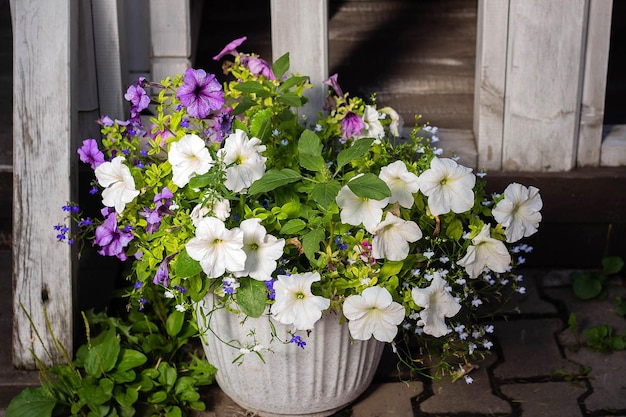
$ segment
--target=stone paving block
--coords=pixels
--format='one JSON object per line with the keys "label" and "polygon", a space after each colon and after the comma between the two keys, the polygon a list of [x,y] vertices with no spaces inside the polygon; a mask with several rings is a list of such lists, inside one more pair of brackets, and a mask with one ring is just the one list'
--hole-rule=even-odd
{"label": "stone paving block", "polygon": [[590,369],[588,376],[593,391],[584,401],[587,410],[595,413],[604,410],[622,410],[626,415],[626,379],[624,376],[626,373],[626,351],[621,351],[609,353],[604,353],[592,350],[588,348],[582,348],[577,351],[566,350],[566,354],[567,358]]}
{"label": "stone paving block", "polygon": [[418,404],[418,409],[426,415],[432,414],[437,415],[448,413],[461,415],[470,414],[482,414],[486,415],[501,414],[509,414],[512,410],[510,404],[505,400],[497,396],[493,392],[487,369],[497,360],[497,355],[490,355],[484,360],[478,363],[478,368],[473,370],[469,375],[474,381],[468,385],[463,378],[454,382],[448,377],[433,382],[433,395],[427,398]]}
{"label": "stone paving block", "polygon": [[499,379],[530,378],[528,377],[550,376],[556,371],[567,374],[578,374],[579,366],[565,359],[562,355],[556,339],[556,333],[562,331],[563,323],[557,319],[535,319],[533,320],[519,320],[497,323],[495,335],[501,346],[503,363],[497,364],[494,369],[494,376]]}
{"label": "stone paving block", "polygon": [[220,389],[216,383],[202,390],[202,399],[205,403],[207,407],[206,411],[200,412],[193,412],[190,417],[241,417],[250,415],[246,410],[238,405]]}
{"label": "stone paving block", "polygon": [[422,393],[423,389],[422,383],[417,381],[412,381],[408,383],[398,382],[382,384],[373,384],[360,399],[352,405],[352,417],[382,417],[386,416],[403,417],[413,417],[412,399]]}
{"label": "stone paving block", "polygon": [[580,385],[568,382],[547,382],[545,383],[530,383],[505,385],[501,386],[501,392],[513,401],[520,404],[522,412],[520,417],[549,417],[560,416],[575,417],[584,415],[578,404],[577,399],[586,392],[586,388]]}

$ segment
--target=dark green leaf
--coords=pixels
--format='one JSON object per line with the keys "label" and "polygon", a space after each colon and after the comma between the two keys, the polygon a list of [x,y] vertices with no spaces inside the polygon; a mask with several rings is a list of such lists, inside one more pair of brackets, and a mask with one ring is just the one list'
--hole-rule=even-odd
{"label": "dark green leaf", "polygon": [[250,97],[244,96],[240,102],[233,108],[232,115],[235,116],[242,114],[247,110],[252,107],[256,104]]}
{"label": "dark green leaf", "polygon": [[280,234],[294,234],[302,230],[306,227],[306,223],[303,220],[299,219],[293,219],[291,220],[290,220],[282,226],[280,230]]}
{"label": "dark green leaf", "polygon": [[298,142],[299,161],[301,166],[306,169],[319,172],[325,169],[326,165],[322,155],[322,143],[318,136],[312,131],[307,129],[302,134]]}
{"label": "dark green leaf", "polygon": [[173,337],[177,336],[180,332],[182,328],[185,321],[185,314],[181,312],[177,311],[173,311],[168,317],[166,321],[166,330],[168,334]]}
{"label": "dark green leaf", "polygon": [[56,401],[47,394],[42,387],[27,387],[11,400],[6,411],[6,417],[51,417]]}
{"label": "dark green leaf", "polygon": [[235,89],[245,93],[256,94],[257,96],[262,98],[271,96],[271,94],[261,83],[254,81],[247,81],[240,83],[236,84]]}
{"label": "dark green leaf", "polygon": [[85,361],[85,371],[90,375],[96,377],[100,376],[104,372],[108,372],[114,368],[117,362],[120,351],[120,341],[114,330],[110,329],[102,332],[96,337],[91,340],[91,347],[88,352]]}
{"label": "dark green leaf", "polygon": [[353,193],[359,197],[377,200],[382,200],[387,197],[390,197],[391,193],[389,188],[386,183],[373,173],[366,173],[349,181],[347,185]]}
{"label": "dark green leaf", "polygon": [[125,371],[143,365],[147,361],[147,357],[143,353],[136,350],[130,349],[121,349],[120,359],[116,367],[118,371]]}
{"label": "dark green leaf", "polygon": [[289,53],[287,52],[276,60],[272,66],[272,71],[276,79],[280,79],[286,73],[289,68],[290,64],[290,60]]}
{"label": "dark green leaf", "polygon": [[283,186],[301,179],[301,175],[295,171],[288,169],[284,169],[280,170],[270,170],[265,173],[262,178],[259,179],[252,184],[248,190],[248,195],[253,195],[271,191],[281,186]]}
{"label": "dark green leaf", "polygon": [[158,380],[160,384],[168,389],[173,388],[176,382],[177,376],[177,372],[168,362],[162,361],[158,365],[159,376]]}
{"label": "dark green leaf", "polygon": [[184,248],[177,257],[176,266],[176,275],[181,278],[185,278],[193,276],[200,273],[202,269],[199,262],[191,258],[188,254]]}
{"label": "dark green leaf", "polygon": [[303,105],[303,101],[302,97],[295,93],[291,92],[287,92],[277,97],[279,98],[276,99],[283,104],[293,107],[300,107]]}
{"label": "dark green leaf", "polygon": [[320,248],[320,244],[324,238],[325,234],[324,229],[320,228],[316,228],[303,236],[302,243],[303,249],[305,254],[310,261],[314,261],[316,252],[318,252]]}
{"label": "dark green leaf", "polygon": [[129,407],[133,405],[138,399],[139,390],[134,387],[128,387],[125,391],[117,394],[115,396],[116,401],[123,407]]}
{"label": "dark green leaf", "polygon": [[238,305],[245,314],[251,317],[260,317],[264,312],[266,307],[267,293],[267,288],[263,282],[250,278],[242,278],[240,281],[240,286],[237,291],[237,295],[236,300]]}
{"label": "dark green leaf", "polygon": [[265,109],[256,113],[251,117],[250,134],[251,136],[259,138],[261,141],[265,141],[269,135],[271,131],[271,119],[273,114],[270,109]]}
{"label": "dark green leaf", "polygon": [[200,189],[205,187],[210,184],[213,177],[212,173],[208,172],[207,173],[200,175],[195,176],[190,179],[189,183],[189,187],[193,189]]}
{"label": "dark green leaf", "polygon": [[333,203],[335,202],[335,199],[341,188],[341,186],[339,182],[335,180],[332,180],[327,183],[319,183],[314,186],[311,192],[311,196],[315,202],[316,202],[322,207],[326,209]]}
{"label": "dark green leaf", "polygon": [[148,398],[147,401],[152,404],[156,404],[165,402],[167,399],[167,392],[166,392],[162,390],[161,391],[157,391],[152,393]]}
{"label": "dark green leaf", "polygon": [[593,298],[597,296],[601,293],[602,289],[602,281],[596,278],[589,274],[579,273],[573,273],[572,276],[573,280],[572,284],[575,295],[579,298],[584,300],[588,300]]}
{"label": "dark green leaf", "polygon": [[285,91],[296,85],[304,82],[308,80],[309,77],[303,76],[291,76],[281,84],[279,88],[280,88],[281,91]]}
{"label": "dark green leaf", "polygon": [[624,266],[624,261],[621,257],[615,256],[607,257],[602,259],[602,270],[605,275],[611,275],[616,274],[620,272]]}
{"label": "dark green leaf", "polygon": [[358,139],[352,146],[341,151],[337,156],[337,170],[338,170],[355,159],[359,158],[364,155],[368,151],[375,139],[369,138]]}

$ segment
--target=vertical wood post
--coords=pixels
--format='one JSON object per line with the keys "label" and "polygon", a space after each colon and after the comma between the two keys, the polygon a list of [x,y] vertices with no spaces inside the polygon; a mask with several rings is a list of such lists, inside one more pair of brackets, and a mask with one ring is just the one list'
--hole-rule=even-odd
{"label": "vertical wood post", "polygon": [[[20,0],[13,3],[12,11],[14,22],[14,94],[13,129],[14,156],[13,237],[13,363],[20,368],[35,368],[35,362],[29,350],[33,349],[35,353],[44,363],[60,362],[64,359],[55,349],[45,321],[44,308],[47,312],[54,335],[70,353],[73,348],[73,284],[74,270],[71,246],[57,242],[53,225],[64,220],[61,207],[75,198],[74,174],[77,160],[75,144],[72,140],[75,118],[72,82],[75,68],[77,5],[73,0]],[[52,357],[45,353],[20,303],[25,307]]]}
{"label": "vertical wood post", "polygon": [[151,65],[152,80],[158,81],[174,74],[182,74],[191,64],[190,60],[191,54],[190,4],[189,0],[150,0],[150,9],[151,47],[152,48]]}
{"label": "vertical wood post", "polygon": [[315,87],[306,91],[305,95],[310,99],[303,112],[309,122],[314,122],[324,103],[328,88],[321,83],[328,78],[328,0],[271,0],[271,17],[272,55],[275,60],[288,51],[290,55],[290,72],[308,76]]}

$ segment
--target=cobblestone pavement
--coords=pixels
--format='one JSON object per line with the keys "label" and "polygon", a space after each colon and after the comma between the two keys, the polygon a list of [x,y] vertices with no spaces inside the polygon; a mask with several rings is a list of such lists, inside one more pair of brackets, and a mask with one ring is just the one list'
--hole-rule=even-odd
{"label": "cobblestone pavement", "polygon": [[[463,381],[432,381],[427,378],[406,383],[393,376],[390,357],[385,356],[372,386],[352,405],[332,417],[441,417],[445,416],[468,417],[496,416],[501,417],[579,417],[626,416],[626,351],[602,353],[580,345],[580,333],[583,329],[602,324],[609,324],[616,334],[626,334],[626,320],[615,313],[614,299],[619,296],[626,300],[626,286],[612,287],[603,299],[590,301],[579,301],[573,295],[568,271],[527,270],[522,272],[527,290],[526,295],[520,295],[510,304],[519,306],[518,310],[509,309],[508,319],[496,322],[493,354],[478,363],[478,367],[470,373],[474,383],[468,385]],[[232,417],[249,415],[215,386],[204,393],[208,409],[194,417]],[[579,331],[573,332],[568,325],[569,315],[575,314]]]}

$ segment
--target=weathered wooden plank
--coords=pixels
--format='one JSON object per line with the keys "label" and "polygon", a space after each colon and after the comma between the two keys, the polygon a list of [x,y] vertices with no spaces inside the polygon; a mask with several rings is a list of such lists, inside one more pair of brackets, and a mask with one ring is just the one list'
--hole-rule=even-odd
{"label": "weathered wooden plank", "polygon": [[615,125],[605,126],[606,135],[601,146],[601,166],[606,167],[611,167],[626,166],[626,125]]}
{"label": "weathered wooden plank", "polygon": [[479,166],[489,170],[500,170],[502,166],[502,149],[505,84],[509,3],[497,0],[479,0],[478,5],[474,105],[474,114],[473,129],[476,136]]}
{"label": "weathered wooden plank", "polygon": [[149,80],[150,76],[150,35],[150,15],[146,12],[150,9],[150,4],[149,0],[135,0],[123,2],[123,10],[125,39],[127,39],[124,50],[125,50],[127,73],[123,78],[123,82],[127,85],[136,83],[138,78],[142,76]]}
{"label": "weathered wooden plank", "polygon": [[52,358],[47,356],[39,343],[26,315],[19,306],[21,302],[49,348],[53,346],[52,339],[47,330],[43,309],[47,311],[51,328],[59,342],[71,353],[73,345],[73,268],[71,247],[57,242],[52,227],[57,220],[62,221],[61,206],[74,197],[74,185],[71,180],[75,170],[77,157],[72,137],[75,120],[75,101],[72,96],[72,74],[75,67],[77,6],[73,0],[21,0],[14,3],[14,108],[13,125],[14,133],[13,268],[14,310],[13,333],[13,362],[19,368],[35,368],[35,363],[28,349],[32,349],[46,363],[62,361],[62,356],[54,349],[49,349]]}
{"label": "weathered wooden plank", "polygon": [[314,121],[325,100],[327,88],[322,83],[328,76],[328,0],[301,0],[296,2],[291,0],[271,0],[270,6],[271,13],[272,53],[275,60],[289,51],[290,55],[290,72],[309,76],[314,88],[307,90],[306,96],[310,99],[303,113],[309,121]]}
{"label": "weathered wooden plank", "polygon": [[611,30],[612,0],[596,0],[589,3],[589,11],[584,68],[584,76],[581,103],[580,129],[579,131],[577,161],[577,166],[598,166],[600,162],[600,150],[602,143],[602,134],[604,118],[605,99]]}
{"label": "weathered wooden plank", "polygon": [[152,50],[151,71],[152,79],[159,80],[171,75],[184,72],[190,66],[191,48],[190,13],[189,0],[150,0],[150,9],[151,47]]}
{"label": "weathered wooden plank", "polygon": [[517,0],[510,3],[504,124],[502,169],[508,171],[540,171],[544,170],[559,171],[570,170],[575,166],[577,145],[578,124],[580,111],[579,100],[582,76],[583,48],[587,9],[586,0]]}

